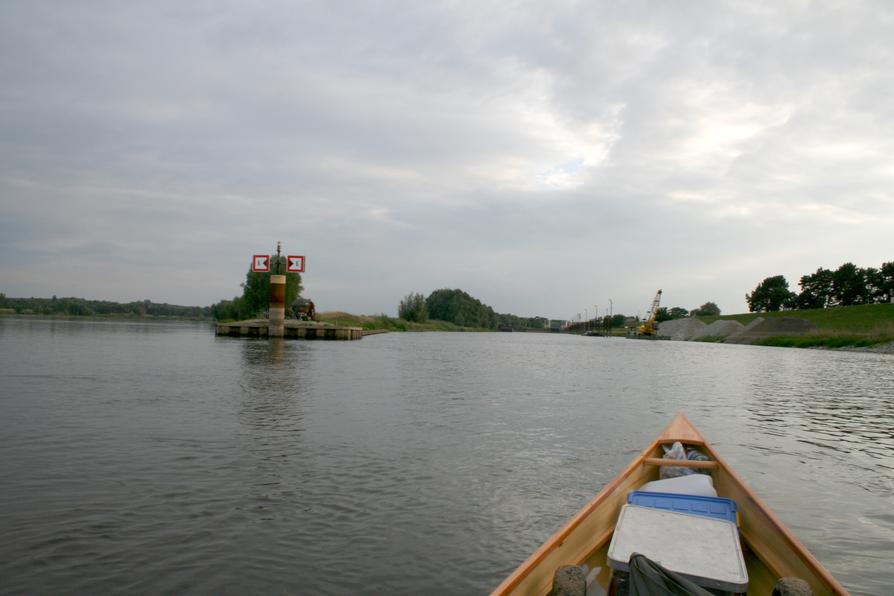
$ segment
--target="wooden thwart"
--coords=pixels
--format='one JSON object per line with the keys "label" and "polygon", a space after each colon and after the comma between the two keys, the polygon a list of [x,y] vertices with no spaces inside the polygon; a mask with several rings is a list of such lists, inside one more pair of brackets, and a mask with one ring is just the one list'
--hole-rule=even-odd
{"label": "wooden thwart", "polygon": [[642,461],[644,465],[661,466],[669,466],[690,468],[699,469],[715,469],[718,464],[714,461],[686,460],[678,460],[658,458],[646,458]]}

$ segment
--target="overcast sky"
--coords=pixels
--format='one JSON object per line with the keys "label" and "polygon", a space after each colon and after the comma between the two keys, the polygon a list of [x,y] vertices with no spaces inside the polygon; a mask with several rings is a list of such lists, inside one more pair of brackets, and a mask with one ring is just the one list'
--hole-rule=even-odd
{"label": "overcast sky", "polygon": [[799,276],[847,262],[877,267],[894,256],[894,2],[840,1],[472,2],[124,2],[5,0],[0,5],[0,292],[19,297],[54,295],[206,305],[238,294],[253,253],[271,253],[280,239],[287,254],[306,254],[305,293],[323,310],[395,314],[399,300],[408,293],[460,287],[500,312],[565,319],[613,305],[615,313],[644,314],[658,288],[665,290],[663,304],[691,309],[711,300],[726,313],[747,312],[744,295],[765,277],[784,274],[796,291]]}

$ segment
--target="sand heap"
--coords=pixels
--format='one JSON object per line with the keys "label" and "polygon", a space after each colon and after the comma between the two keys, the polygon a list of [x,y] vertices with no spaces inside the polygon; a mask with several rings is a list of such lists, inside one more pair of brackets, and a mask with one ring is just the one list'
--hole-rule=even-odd
{"label": "sand heap", "polygon": [[697,319],[691,318],[682,318],[660,323],[658,327],[658,335],[662,337],[667,337],[673,340],[684,341],[691,340],[695,334],[699,332],[706,327],[705,323]]}

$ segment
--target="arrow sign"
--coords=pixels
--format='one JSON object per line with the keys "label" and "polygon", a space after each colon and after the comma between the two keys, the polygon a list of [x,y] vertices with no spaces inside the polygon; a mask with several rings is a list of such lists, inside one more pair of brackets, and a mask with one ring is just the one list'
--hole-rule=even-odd
{"label": "arrow sign", "polygon": [[269,272],[270,268],[270,255],[257,255],[257,254],[253,256],[252,265],[252,272]]}
{"label": "arrow sign", "polygon": [[287,271],[292,272],[303,273],[305,270],[305,257],[297,255],[289,255],[287,258]]}

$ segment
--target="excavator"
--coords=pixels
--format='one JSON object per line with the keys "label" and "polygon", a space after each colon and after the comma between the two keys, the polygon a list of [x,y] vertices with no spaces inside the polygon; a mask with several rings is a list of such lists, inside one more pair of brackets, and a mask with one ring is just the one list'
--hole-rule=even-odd
{"label": "excavator", "polygon": [[659,288],[652,302],[649,312],[645,321],[639,326],[638,331],[639,335],[654,336],[657,332],[657,327],[656,318],[658,313],[662,290]]}

